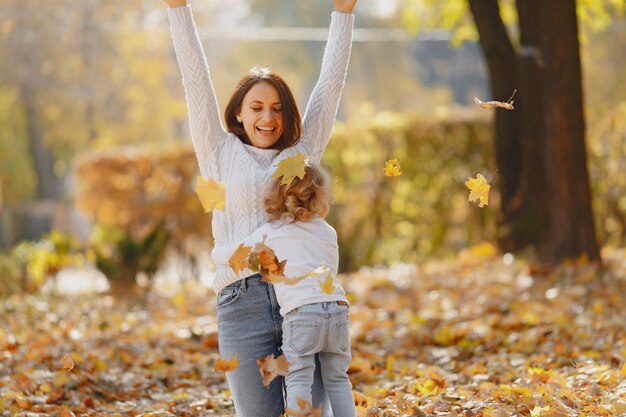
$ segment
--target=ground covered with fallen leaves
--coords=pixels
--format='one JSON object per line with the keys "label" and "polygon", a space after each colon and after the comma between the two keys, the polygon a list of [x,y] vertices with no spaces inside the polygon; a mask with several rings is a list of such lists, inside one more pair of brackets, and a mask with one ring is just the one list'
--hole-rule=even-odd
{"label": "ground covered with fallen leaves", "polygon": [[[360,416],[473,416],[480,417],[529,416],[626,416],[626,316],[624,306],[626,291],[626,253],[622,250],[604,250],[605,265],[598,267],[581,260],[550,269],[534,267],[509,255],[491,257],[478,247],[464,252],[455,261],[433,261],[420,266],[400,265],[387,269],[365,269],[342,277],[351,301],[353,361],[350,371]],[[53,297],[41,295],[16,296],[0,301],[0,416],[72,415],[165,416],[228,416],[233,414],[223,374],[213,369],[218,358],[214,294],[191,283],[173,294],[154,292],[142,301],[125,302],[103,295]],[[74,360],[74,370],[64,370],[61,359],[67,354]]]}

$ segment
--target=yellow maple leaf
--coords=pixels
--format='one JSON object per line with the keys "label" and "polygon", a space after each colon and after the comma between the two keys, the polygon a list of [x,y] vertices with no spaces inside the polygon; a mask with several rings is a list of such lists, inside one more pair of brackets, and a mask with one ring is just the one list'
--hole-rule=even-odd
{"label": "yellow maple leaf", "polygon": [[470,196],[469,194],[468,200],[473,202],[479,199],[479,207],[482,207],[488,204],[490,185],[487,181],[485,177],[479,173],[476,178],[470,178],[464,183],[470,191]]}
{"label": "yellow maple leaf", "polygon": [[296,177],[303,179],[305,174],[305,167],[307,164],[307,159],[305,155],[299,152],[295,156],[281,160],[277,165],[277,169],[272,178],[280,178],[282,175],[281,185],[289,185],[293,180]]}
{"label": "yellow maple leaf", "polygon": [[401,170],[399,162],[397,159],[391,159],[387,161],[386,160],[386,165],[384,169],[384,172],[386,176],[391,176],[389,177],[397,176],[401,175]]}
{"label": "yellow maple leaf", "polygon": [[219,210],[223,211],[225,207],[225,185],[216,181],[211,178],[205,179],[202,177],[198,177],[198,182],[195,190],[198,195],[203,208],[206,213],[210,212],[213,210]]}
{"label": "yellow maple leaf", "polygon": [[256,359],[257,365],[261,374],[264,386],[268,387],[272,380],[279,376],[286,376],[289,371],[289,363],[284,355],[275,358],[273,354],[271,354],[261,359]]}
{"label": "yellow maple leaf", "polygon": [[333,284],[333,280],[330,273],[329,272],[326,278],[322,283],[322,281],[318,281],[320,287],[325,294],[333,294],[336,287]]}
{"label": "yellow maple leaf", "polygon": [[228,372],[233,370],[237,368],[238,367],[238,363],[237,356],[239,355],[235,355],[234,357],[229,360],[222,359],[221,357],[217,359],[214,369],[219,372]]}
{"label": "yellow maple leaf", "polygon": [[245,268],[249,267],[249,256],[252,250],[252,247],[246,246],[242,243],[241,243],[236,250],[229,259],[229,264],[232,269],[237,273]]}

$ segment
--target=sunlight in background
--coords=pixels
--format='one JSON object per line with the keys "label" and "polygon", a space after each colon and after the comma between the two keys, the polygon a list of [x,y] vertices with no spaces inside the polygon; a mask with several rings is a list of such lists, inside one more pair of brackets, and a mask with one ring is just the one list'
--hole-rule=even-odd
{"label": "sunlight in background", "polygon": [[397,11],[400,4],[400,0],[374,0],[370,1],[365,1],[365,6],[369,9],[376,15],[383,18],[393,15]]}

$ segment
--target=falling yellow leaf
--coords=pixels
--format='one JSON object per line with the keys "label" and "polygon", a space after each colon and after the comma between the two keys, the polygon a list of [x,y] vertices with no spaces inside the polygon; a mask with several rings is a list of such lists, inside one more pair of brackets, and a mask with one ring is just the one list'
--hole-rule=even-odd
{"label": "falling yellow leaf", "polygon": [[256,360],[257,365],[262,376],[264,386],[268,387],[272,380],[279,376],[286,376],[289,371],[289,363],[284,355],[274,358],[273,353],[263,358]]}
{"label": "falling yellow leaf", "polygon": [[297,284],[303,280],[310,277],[314,277],[328,272],[329,268],[325,266],[322,266],[313,271],[308,274],[302,276],[296,277],[288,277],[284,275],[280,274],[274,274],[272,273],[265,275],[263,281],[274,284],[278,284],[280,283],[288,285],[293,285]]}
{"label": "falling yellow leaf", "polygon": [[232,359],[228,360],[222,359],[221,357],[217,359],[214,369],[219,372],[228,372],[233,370],[237,368],[238,364],[237,357],[239,355],[235,355]]}
{"label": "falling yellow leaf", "polygon": [[243,243],[238,246],[237,250],[233,253],[229,259],[229,266],[237,273],[242,270],[249,267],[249,256],[252,250],[252,247],[246,246]]}
{"label": "falling yellow leaf", "polygon": [[70,356],[66,355],[62,357],[61,362],[62,369],[64,369],[67,371],[74,369],[75,365],[74,361],[73,360]]}
{"label": "falling yellow leaf", "polygon": [[308,276],[297,277],[295,278],[290,278],[283,275],[275,274],[270,273],[263,277],[263,281],[269,283],[276,284],[280,284],[280,283],[288,285],[294,285],[300,282]]}
{"label": "falling yellow leaf", "polygon": [[305,174],[305,167],[307,164],[307,159],[305,155],[299,152],[295,156],[281,160],[277,165],[277,169],[272,178],[279,178],[282,176],[281,184],[285,185],[289,185],[293,180],[296,177],[303,179]]}
{"label": "falling yellow leaf", "polygon": [[205,179],[202,177],[198,177],[198,182],[195,190],[198,195],[203,208],[207,214],[213,210],[219,210],[223,211],[225,207],[225,185],[216,181],[211,178]]}
{"label": "falling yellow leaf", "polygon": [[333,280],[330,273],[329,272],[325,279],[322,283],[322,281],[318,281],[320,287],[325,294],[333,294],[336,288],[333,284]]}
{"label": "falling yellow leaf", "polygon": [[515,94],[517,90],[515,90],[512,96],[507,102],[493,101],[484,102],[474,96],[474,102],[482,108],[486,109],[491,108],[503,108],[508,110],[512,110],[514,109],[513,105],[514,101],[512,99]]}
{"label": "falling yellow leaf", "polygon": [[388,176],[392,177],[401,175],[401,170],[399,162],[397,159],[391,159],[387,161],[386,160],[386,165],[384,169],[384,172],[386,176]]}
{"label": "falling yellow leaf", "polygon": [[473,202],[479,199],[479,207],[482,207],[488,204],[490,185],[487,181],[485,177],[479,173],[476,178],[470,178],[464,183],[470,191],[470,196],[469,194],[468,200]]}

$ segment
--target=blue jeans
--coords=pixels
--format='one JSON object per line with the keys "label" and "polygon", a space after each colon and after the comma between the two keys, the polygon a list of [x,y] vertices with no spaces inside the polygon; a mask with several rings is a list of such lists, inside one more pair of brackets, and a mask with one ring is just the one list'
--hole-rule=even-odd
{"label": "blue jeans", "polygon": [[[348,320],[348,307],[334,302],[320,302],[302,306],[291,311],[285,315],[283,325],[283,351],[289,363],[289,373],[286,378],[287,400],[287,408],[298,411],[297,397],[310,402],[315,369],[321,368],[323,383],[329,397],[333,414],[342,417],[356,417],[356,412],[351,383],[347,374],[351,359]],[[319,355],[319,365],[315,366],[315,355]]]}
{"label": "blue jeans", "polygon": [[[273,287],[261,281],[261,276],[256,274],[225,287],[218,295],[217,304],[218,326],[218,338],[220,357],[230,360],[233,356],[238,355],[238,366],[235,370],[225,373],[238,417],[279,417],[284,411],[284,378],[280,377],[273,380],[267,388],[263,386],[261,375],[255,360],[271,354],[277,356],[281,355],[282,335],[282,320]],[[324,417],[331,417],[320,373],[318,370],[313,387],[313,405],[324,404]]]}

